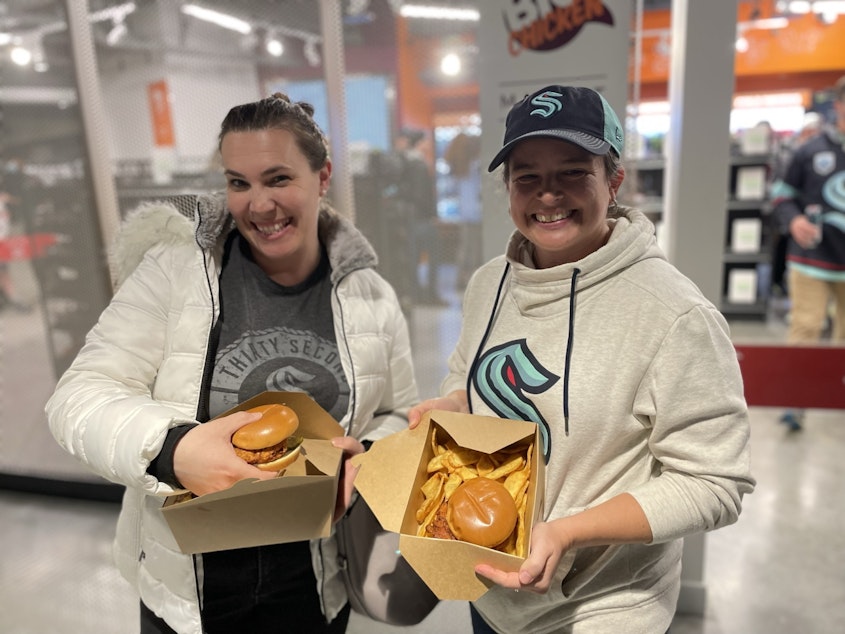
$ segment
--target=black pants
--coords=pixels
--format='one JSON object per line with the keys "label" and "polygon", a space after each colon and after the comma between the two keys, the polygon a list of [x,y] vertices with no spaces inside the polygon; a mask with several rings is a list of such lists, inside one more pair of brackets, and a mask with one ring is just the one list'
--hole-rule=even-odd
{"label": "black pants", "polygon": [[[322,614],[308,542],[293,543],[203,554],[203,631],[209,634],[228,634],[234,632],[275,632],[341,634],[345,633],[350,611],[348,604],[329,625]],[[172,629],[141,604],[141,634],[174,634]]]}

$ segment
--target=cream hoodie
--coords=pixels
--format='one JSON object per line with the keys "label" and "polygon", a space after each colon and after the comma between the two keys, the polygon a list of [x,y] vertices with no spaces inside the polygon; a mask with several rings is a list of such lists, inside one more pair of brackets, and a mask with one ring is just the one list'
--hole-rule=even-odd
{"label": "cream hoodie", "polygon": [[533,268],[529,243],[517,232],[511,238],[506,255],[493,259],[475,273],[465,293],[463,328],[440,394],[466,388],[469,368],[476,365],[470,396],[473,413],[536,421],[542,426],[547,460],[545,519],[569,516],[626,491],[635,497],[645,512],[654,535],[653,544],[585,548],[564,556],[549,592],[545,595],[494,588],[476,603],[477,608],[498,632],[664,633],[671,623],[679,590],[682,537],[736,522],[744,495],[755,487],[749,466],[749,427],[740,371],[725,319],[692,282],[668,262],[656,243],[653,224],[639,211],[623,210],[606,245],[578,262],[539,271]]}

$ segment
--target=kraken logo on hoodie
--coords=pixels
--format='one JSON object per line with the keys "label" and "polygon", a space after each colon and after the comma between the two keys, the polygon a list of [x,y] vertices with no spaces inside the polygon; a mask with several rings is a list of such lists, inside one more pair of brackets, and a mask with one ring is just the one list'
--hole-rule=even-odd
{"label": "kraken logo on hoodie", "polygon": [[516,420],[532,421],[540,426],[544,458],[547,464],[551,451],[549,426],[539,411],[526,394],[538,394],[546,391],[558,381],[559,377],[541,366],[527,346],[525,338],[491,348],[481,356],[472,380],[475,388],[484,402],[500,417]]}
{"label": "kraken logo on hoodie", "polygon": [[220,413],[264,391],[297,391],[309,394],[338,421],[342,418],[348,405],[349,392],[337,346],[313,332],[286,328],[273,328],[262,331],[247,332],[218,353],[211,385],[210,411]]}

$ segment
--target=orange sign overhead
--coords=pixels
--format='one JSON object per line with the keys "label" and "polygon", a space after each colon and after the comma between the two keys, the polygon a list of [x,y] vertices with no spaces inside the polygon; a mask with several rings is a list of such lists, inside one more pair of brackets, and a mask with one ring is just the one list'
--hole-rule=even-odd
{"label": "orange sign overhead", "polygon": [[504,11],[505,22],[510,34],[508,47],[511,55],[519,55],[523,49],[538,51],[550,51],[562,47],[578,34],[588,21],[603,22],[613,27],[614,21],[612,13],[600,0],[573,0],[569,6],[532,7],[526,3],[506,7]]}
{"label": "orange sign overhead", "polygon": [[175,138],[167,84],[165,80],[159,80],[148,85],[148,98],[152,120],[155,147],[175,147]]}

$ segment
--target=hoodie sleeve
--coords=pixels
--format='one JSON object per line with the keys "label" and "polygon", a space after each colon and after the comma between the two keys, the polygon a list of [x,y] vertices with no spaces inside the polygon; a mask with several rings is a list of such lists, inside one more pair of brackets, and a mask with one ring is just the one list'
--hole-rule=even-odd
{"label": "hoodie sleeve", "polygon": [[51,432],[62,447],[96,474],[112,482],[144,489],[150,493],[165,494],[172,492],[172,488],[147,473],[150,461],[159,454],[169,428],[198,422],[173,405],[154,400],[151,395],[165,356],[169,313],[172,300],[171,272],[180,270],[171,260],[173,250],[171,246],[159,245],[148,252],[132,275],[127,278],[86,338],[86,342],[70,367],[61,377],[53,394],[45,407]]}
{"label": "hoodie sleeve", "polygon": [[695,532],[711,530],[734,523],[739,515],[744,494],[752,492],[755,484],[750,471],[749,441],[750,430],[738,361],[723,318],[714,308],[697,307],[679,318],[665,339],[647,374],[634,403],[634,412],[654,422],[649,447],[659,466],[659,476],[631,491],[647,515],[656,543],[667,541]]}

